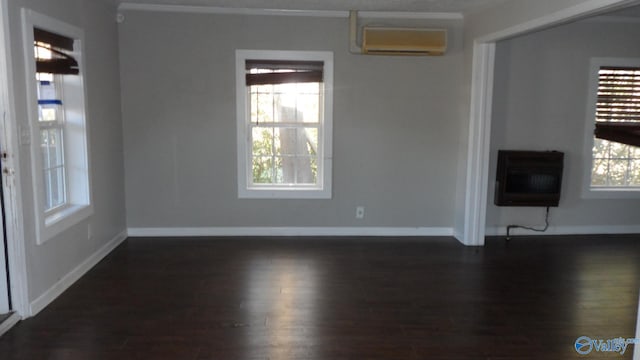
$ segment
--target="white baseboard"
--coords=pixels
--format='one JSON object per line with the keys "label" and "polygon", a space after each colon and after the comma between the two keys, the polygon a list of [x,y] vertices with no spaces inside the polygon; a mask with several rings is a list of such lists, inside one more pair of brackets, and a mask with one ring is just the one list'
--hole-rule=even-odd
{"label": "white baseboard", "polygon": [[184,236],[188,237],[205,236],[230,236],[234,237],[247,236],[370,236],[374,237],[391,236],[453,236],[453,229],[446,227],[198,227],[184,228],[180,227],[166,228],[128,228],[128,235],[132,237],[177,237]]}
{"label": "white baseboard", "polygon": [[71,271],[63,277],[50,288],[32,302],[30,304],[30,309],[29,316],[34,316],[42,310],[59,296],[99,262],[127,238],[127,233],[124,231],[116,235],[116,236],[111,240]]}
{"label": "white baseboard", "polygon": [[21,319],[20,315],[14,312],[14,313],[1,323],[0,324],[0,336],[1,336],[9,330],[16,324],[21,320]]}
{"label": "white baseboard", "polygon": [[[518,228],[511,229],[510,234],[515,235],[587,235],[591,234],[595,235],[606,234],[640,234],[640,225],[622,225],[620,226],[550,226],[548,230],[544,232],[539,232]],[[502,227],[488,227],[486,230],[486,236],[506,236],[506,226]]]}

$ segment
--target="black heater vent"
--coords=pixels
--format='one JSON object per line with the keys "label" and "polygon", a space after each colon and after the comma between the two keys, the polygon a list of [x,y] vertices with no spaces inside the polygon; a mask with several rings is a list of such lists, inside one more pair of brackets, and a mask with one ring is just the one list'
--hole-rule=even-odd
{"label": "black heater vent", "polygon": [[498,156],[494,203],[499,206],[539,206],[543,207],[558,206],[561,190],[564,154],[562,152],[552,151],[545,152],[500,150]]}

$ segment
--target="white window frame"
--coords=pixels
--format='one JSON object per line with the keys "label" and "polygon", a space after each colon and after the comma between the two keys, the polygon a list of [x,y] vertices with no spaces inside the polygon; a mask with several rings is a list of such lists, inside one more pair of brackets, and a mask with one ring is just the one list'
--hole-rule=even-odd
{"label": "white window frame", "polygon": [[[91,216],[94,212],[91,200],[91,174],[89,161],[88,126],[86,119],[86,88],[84,84],[84,32],[79,28],[29,9],[22,8],[23,37],[28,113],[30,131],[28,140],[23,139],[24,143],[31,142],[31,164],[37,243],[41,244]],[[64,156],[66,168],[67,205],[45,212],[45,195],[43,175],[43,161],[39,142],[40,128],[38,121],[38,108],[35,76],[36,72],[34,56],[34,27],[74,39],[74,49],[73,56],[79,64],[80,74],[71,76],[65,76],[63,85],[65,121],[64,128]]]}
{"label": "white window frame", "polygon": [[[333,99],[333,53],[326,51],[291,51],[269,50],[236,50],[236,95],[237,117],[237,154],[238,198],[315,199],[330,199],[332,195],[331,185],[332,173],[332,131]],[[324,61],[323,71],[324,77],[323,114],[318,134],[321,147],[318,151],[318,186],[300,185],[277,185],[251,186],[250,176],[252,176],[251,165],[250,120],[248,89],[246,85],[246,75],[245,62],[250,59],[269,60],[314,61]]]}
{"label": "white window frame", "polygon": [[606,66],[635,67],[640,67],[640,58],[622,58],[600,57],[590,59],[589,76],[589,89],[588,94],[584,138],[585,144],[583,153],[586,159],[584,168],[582,192],[582,198],[605,199],[640,198],[640,187],[595,187],[591,185],[591,176],[593,165],[593,153],[595,122],[595,116],[597,104],[597,96],[599,83],[598,73],[601,67]]}

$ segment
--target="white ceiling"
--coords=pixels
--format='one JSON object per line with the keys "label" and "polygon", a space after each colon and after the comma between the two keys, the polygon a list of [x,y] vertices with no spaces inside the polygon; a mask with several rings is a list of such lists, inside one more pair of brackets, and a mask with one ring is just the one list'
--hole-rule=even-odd
{"label": "white ceiling", "polygon": [[492,6],[509,0],[115,0],[119,3],[170,5],[207,6],[233,8],[303,10],[334,10],[343,11],[347,10],[415,12],[440,12],[469,13],[484,7]]}

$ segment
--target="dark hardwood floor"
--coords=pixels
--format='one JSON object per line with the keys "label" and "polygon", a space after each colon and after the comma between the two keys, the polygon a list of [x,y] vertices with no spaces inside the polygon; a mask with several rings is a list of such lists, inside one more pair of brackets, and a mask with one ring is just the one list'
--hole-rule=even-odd
{"label": "dark hardwood floor", "polygon": [[[131,359],[215,359],[326,360],[355,359],[579,359],[573,345],[580,335],[599,339],[634,338],[640,276],[640,236],[577,236],[573,237],[515,238],[508,243],[501,239],[489,239],[485,248],[466,248],[450,238],[413,239],[319,238],[295,238],[129,239],[36,317],[23,321],[0,338],[0,359],[68,359],[72,360]],[[594,352],[582,358],[632,359],[633,345],[629,345],[625,354]]]}

